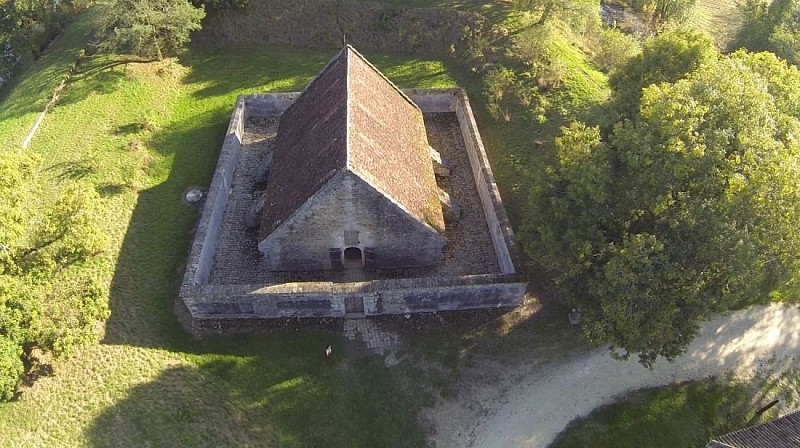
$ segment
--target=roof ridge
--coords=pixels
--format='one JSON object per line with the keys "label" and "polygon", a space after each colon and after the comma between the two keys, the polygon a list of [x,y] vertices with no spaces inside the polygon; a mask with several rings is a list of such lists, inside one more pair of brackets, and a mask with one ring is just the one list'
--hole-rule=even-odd
{"label": "roof ridge", "polygon": [[[314,83],[322,74],[326,72],[331,65],[337,61],[341,55],[347,48],[347,45],[337,52],[309,82],[305,86],[301,91],[297,93],[297,98],[300,98]],[[283,113],[284,113],[296,105],[296,100],[289,105]]]}
{"label": "roof ridge", "polygon": [[[421,109],[396,85],[351,45],[346,43],[345,47],[333,58],[337,59],[342,51],[349,50],[353,53],[372,70],[382,78],[398,92],[408,103],[421,112]],[[348,61],[347,77],[349,81],[350,74],[349,70],[350,66]]]}
{"label": "roof ridge", "polygon": [[[345,152],[344,169],[349,169],[351,160],[350,147],[351,140],[350,136],[351,124],[351,98],[350,59],[349,52],[345,54],[346,59],[345,63],[346,67],[345,74],[345,102],[344,106],[345,112],[345,143],[344,141]],[[352,49],[347,43],[337,56],[337,57],[349,47]]]}

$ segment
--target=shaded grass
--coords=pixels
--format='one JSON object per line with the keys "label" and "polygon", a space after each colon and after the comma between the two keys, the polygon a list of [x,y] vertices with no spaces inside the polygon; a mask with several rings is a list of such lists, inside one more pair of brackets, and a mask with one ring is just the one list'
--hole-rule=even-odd
{"label": "shaded grass", "polygon": [[[323,334],[307,334],[302,336],[256,337],[240,337],[207,343],[208,352],[188,356],[193,365],[178,365],[166,367],[154,380],[131,388],[125,397],[96,418],[86,433],[91,446],[119,446],[122,439],[125,446],[316,446],[384,446],[407,447],[422,446],[424,442],[415,422],[416,408],[415,397],[400,390],[396,377],[406,372],[384,369],[381,359],[341,360],[332,364],[325,363],[319,343],[332,338]],[[334,343],[334,354],[343,351],[338,343]]]}
{"label": "shaded grass", "polygon": [[623,448],[628,447],[703,447],[715,433],[724,433],[745,424],[748,403],[746,387],[742,385],[705,381],[679,384],[663,388],[638,391],[628,395],[622,401],[599,409],[592,413],[589,419],[570,426],[550,447],[557,448],[590,446]]}
{"label": "shaded grass", "polygon": [[[469,12],[479,13],[488,17],[497,16],[505,16],[510,5],[501,1],[461,0],[377,0],[378,3],[386,3],[396,5],[402,7],[425,8],[446,9],[452,9]],[[375,0],[364,0],[367,1],[377,1]]]}

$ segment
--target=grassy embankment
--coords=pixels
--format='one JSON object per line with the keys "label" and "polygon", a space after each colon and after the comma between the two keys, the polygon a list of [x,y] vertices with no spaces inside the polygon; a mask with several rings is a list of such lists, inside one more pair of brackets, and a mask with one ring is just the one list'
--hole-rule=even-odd
{"label": "grassy embankment", "polygon": [[[406,378],[425,379],[427,374],[405,363],[391,370],[384,368],[380,359],[350,359],[342,355],[334,367],[324,364],[320,349],[332,342],[336,354],[344,354],[341,339],[327,334],[308,334],[273,337],[241,337],[196,343],[185,337],[172,316],[172,302],[197,213],[180,202],[181,193],[190,185],[208,185],[235,95],[245,92],[300,90],[331,57],[331,52],[278,47],[207,50],[196,48],[177,60],[109,66],[114,61],[97,57],[83,65],[41,127],[28,150],[41,156],[42,163],[30,184],[44,201],[65,185],[75,181],[93,185],[102,195],[105,225],[113,243],[96,273],[111,285],[111,314],[103,344],[81,348],[72,359],[53,361],[55,373],[23,389],[19,401],[0,405],[0,446],[422,446],[424,437],[416,424],[416,412],[429,396],[406,384]],[[26,69],[4,96],[0,113],[0,138],[6,151],[15,151],[53,90],[84,46],[94,18],[92,12],[82,15],[53,45],[46,56]],[[370,59],[402,86],[442,87],[455,85],[446,68],[438,61],[377,56]]]}

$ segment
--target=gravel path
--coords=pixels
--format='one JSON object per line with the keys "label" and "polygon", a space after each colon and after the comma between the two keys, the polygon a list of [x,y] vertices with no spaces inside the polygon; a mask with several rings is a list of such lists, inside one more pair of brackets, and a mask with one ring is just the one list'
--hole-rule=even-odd
{"label": "gravel path", "polygon": [[[685,355],[670,363],[660,359],[652,371],[642,367],[634,360],[623,362],[612,360],[605,349],[588,351],[569,359],[537,368],[517,367],[496,377],[493,387],[476,388],[476,393],[467,398],[463,396],[439,406],[428,417],[436,431],[432,439],[438,447],[504,448],[509,447],[545,447],[574,419],[586,415],[599,406],[611,402],[615,396],[637,389],[720,375],[731,371],[740,376],[753,375],[769,366],[770,371],[787,367],[800,355],[800,308],[777,304],[766,307],[757,307],[720,317],[703,325],[701,334],[692,344]],[[475,403],[480,403],[480,409],[476,410]]]}

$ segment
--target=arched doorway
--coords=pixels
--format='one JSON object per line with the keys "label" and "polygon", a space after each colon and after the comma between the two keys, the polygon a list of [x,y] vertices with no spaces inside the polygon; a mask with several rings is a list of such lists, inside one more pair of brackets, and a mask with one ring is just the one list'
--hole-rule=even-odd
{"label": "arched doorway", "polygon": [[360,248],[356,247],[349,247],[344,250],[343,254],[344,262],[344,268],[348,269],[359,268],[363,267],[363,254]]}

